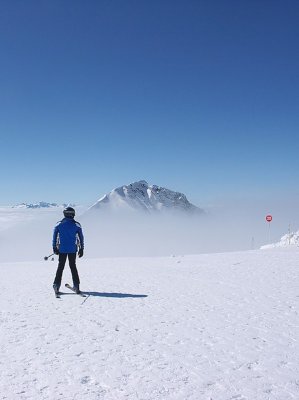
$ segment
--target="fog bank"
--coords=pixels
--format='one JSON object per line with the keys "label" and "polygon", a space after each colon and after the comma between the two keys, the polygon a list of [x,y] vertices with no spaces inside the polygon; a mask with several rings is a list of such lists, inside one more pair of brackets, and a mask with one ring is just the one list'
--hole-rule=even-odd
{"label": "fog bank", "polygon": [[[255,249],[270,242],[277,242],[283,234],[287,233],[290,223],[292,231],[299,230],[299,220],[297,210],[297,197],[287,201],[283,199],[274,201],[237,201],[215,206],[206,207],[206,215],[159,214],[121,213],[104,213],[100,212],[84,213],[78,208],[76,218],[82,225],[85,238],[85,257],[151,256],[164,256],[244,250]],[[18,261],[41,260],[52,252],[52,232],[57,221],[63,217],[62,210],[30,210],[9,210],[0,209],[0,261]],[[269,230],[269,225],[265,220],[265,216],[270,213],[274,216]]]}

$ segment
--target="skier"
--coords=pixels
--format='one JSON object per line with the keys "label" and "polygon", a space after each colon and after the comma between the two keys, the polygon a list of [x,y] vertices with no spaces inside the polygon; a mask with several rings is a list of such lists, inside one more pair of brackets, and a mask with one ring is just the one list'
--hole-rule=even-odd
{"label": "skier", "polygon": [[67,257],[68,258],[73,280],[73,287],[77,294],[81,294],[79,286],[80,281],[76,265],[76,253],[78,249],[78,256],[80,259],[83,255],[84,247],[84,237],[80,223],[74,220],[75,212],[74,208],[70,207],[66,207],[63,212],[64,218],[58,222],[54,229],[52,246],[53,244],[53,253],[59,256],[58,266],[53,286],[55,293],[58,294],[61,283],[62,276]]}

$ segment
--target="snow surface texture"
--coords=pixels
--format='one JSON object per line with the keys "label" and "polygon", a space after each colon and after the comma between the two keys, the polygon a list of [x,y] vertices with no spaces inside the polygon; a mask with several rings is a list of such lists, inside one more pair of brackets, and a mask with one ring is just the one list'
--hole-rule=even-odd
{"label": "snow surface texture", "polygon": [[286,234],[283,236],[281,238],[279,242],[267,245],[261,246],[261,249],[267,249],[279,247],[298,246],[299,246],[299,231],[295,232],[294,232]]}
{"label": "snow surface texture", "polygon": [[[55,299],[51,286],[56,268],[56,262],[16,263],[1,263],[1,267],[0,396],[1,400],[60,400],[126,400],[293,400],[299,398],[299,321],[298,312],[299,250],[295,248],[221,254],[151,258],[79,259],[78,264],[83,289],[87,295],[85,299],[63,288],[61,299]],[[70,272],[66,267],[63,282],[71,283]]]}
{"label": "snow surface texture", "polygon": [[190,213],[203,213],[203,210],[193,205],[189,202],[184,194],[177,192],[155,185],[149,185],[146,181],[142,180],[115,189],[98,200],[90,209],[90,211],[99,210],[106,210],[108,209],[112,211],[123,210],[136,210],[145,212],[166,211],[178,211]]}

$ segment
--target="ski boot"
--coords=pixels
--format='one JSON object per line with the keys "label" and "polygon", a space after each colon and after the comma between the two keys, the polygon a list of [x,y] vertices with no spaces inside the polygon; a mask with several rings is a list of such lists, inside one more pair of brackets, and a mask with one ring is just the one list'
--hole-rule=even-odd
{"label": "ski boot", "polygon": [[59,295],[59,286],[57,284],[53,284],[53,288],[56,295]]}
{"label": "ski boot", "polygon": [[74,290],[76,294],[81,294],[81,292],[79,288],[79,285],[73,285]]}

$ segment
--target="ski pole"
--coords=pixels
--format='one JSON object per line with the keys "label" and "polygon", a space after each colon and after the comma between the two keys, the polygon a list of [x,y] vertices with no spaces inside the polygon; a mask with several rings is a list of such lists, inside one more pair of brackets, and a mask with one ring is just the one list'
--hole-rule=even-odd
{"label": "ski pole", "polygon": [[54,255],[54,253],[50,254],[49,256],[45,256],[44,259],[44,260],[48,260],[50,257]]}

